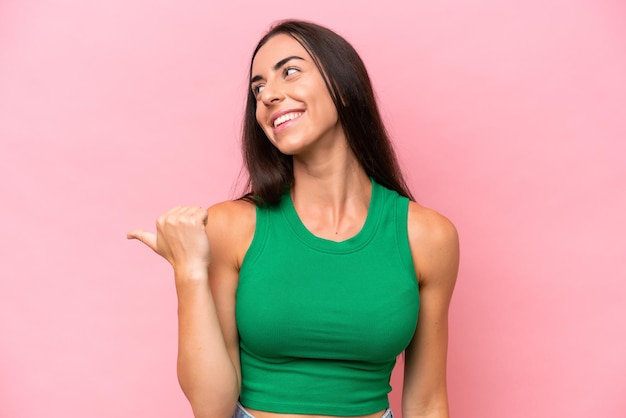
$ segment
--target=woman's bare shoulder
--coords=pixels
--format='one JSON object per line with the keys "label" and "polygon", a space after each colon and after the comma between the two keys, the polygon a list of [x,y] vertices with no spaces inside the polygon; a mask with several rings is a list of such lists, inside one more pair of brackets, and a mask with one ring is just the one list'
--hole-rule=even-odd
{"label": "woman's bare shoulder", "polygon": [[421,205],[415,202],[411,201],[409,205],[408,225],[410,234],[415,235],[415,238],[428,239],[440,239],[453,238],[457,235],[455,226],[448,218],[436,211]]}
{"label": "woman's bare shoulder", "polygon": [[217,203],[208,208],[208,216],[215,218],[216,221],[230,223],[237,223],[244,222],[247,220],[254,222],[255,216],[255,205],[248,201],[239,199],[237,200],[229,200]]}
{"label": "woman's bare shoulder", "polygon": [[449,270],[457,270],[459,257],[459,240],[456,228],[450,220],[436,211],[414,202],[409,202],[408,231],[410,244],[418,276],[422,278],[434,275],[432,271]]}
{"label": "woman's bare shoulder", "polygon": [[241,199],[221,202],[213,205],[207,209],[208,216],[206,230],[211,246],[212,253],[219,252],[215,255],[222,255],[239,265],[249,246],[254,235],[256,220],[256,209],[253,203]]}

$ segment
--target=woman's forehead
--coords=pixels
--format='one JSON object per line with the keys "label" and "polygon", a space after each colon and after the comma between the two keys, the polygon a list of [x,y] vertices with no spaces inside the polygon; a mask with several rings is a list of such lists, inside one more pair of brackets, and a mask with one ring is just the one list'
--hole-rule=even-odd
{"label": "woman's forehead", "polygon": [[272,69],[278,63],[285,58],[291,56],[295,56],[308,61],[312,59],[304,47],[295,39],[291,36],[286,34],[277,34],[271,38],[259,49],[252,62],[252,74],[257,74]]}

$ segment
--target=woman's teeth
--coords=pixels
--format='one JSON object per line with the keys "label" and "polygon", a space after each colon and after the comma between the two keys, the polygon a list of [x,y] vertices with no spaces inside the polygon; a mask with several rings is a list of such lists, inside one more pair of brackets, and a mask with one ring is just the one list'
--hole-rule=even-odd
{"label": "woman's teeth", "polygon": [[302,112],[294,112],[292,113],[288,113],[281,116],[277,118],[274,122],[274,129],[283,123],[296,118],[302,115],[304,113]]}

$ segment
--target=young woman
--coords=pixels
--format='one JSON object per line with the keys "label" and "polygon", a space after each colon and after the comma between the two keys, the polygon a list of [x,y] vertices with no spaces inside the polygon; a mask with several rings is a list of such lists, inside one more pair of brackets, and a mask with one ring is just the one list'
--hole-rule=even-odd
{"label": "young woman", "polygon": [[178,300],[179,334],[178,377],[196,417],[294,418],[351,416],[373,418],[392,417],[388,400],[390,374],[399,353],[405,353],[402,417],[448,417],[446,370],[448,308],[457,274],[459,253],[456,229],[445,217],[412,201],[380,117],[366,70],[357,53],[344,39],[327,29],[308,22],[286,21],[273,28],[259,43],[251,60],[250,87],[244,123],[243,142],[245,161],[249,174],[249,193],[239,200],[222,202],[206,210],[200,207],[175,207],[158,219],[156,235],[142,230],[131,231],[127,237],[140,240],[173,265]]}

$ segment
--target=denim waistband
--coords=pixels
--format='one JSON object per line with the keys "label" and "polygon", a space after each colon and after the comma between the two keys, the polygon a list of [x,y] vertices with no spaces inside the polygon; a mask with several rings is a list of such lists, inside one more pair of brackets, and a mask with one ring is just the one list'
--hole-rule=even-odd
{"label": "denim waistband", "polygon": [[[238,402],[234,413],[232,418],[256,418],[251,414]],[[392,411],[389,407],[380,418],[394,418]]]}

